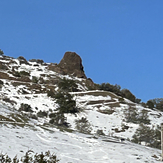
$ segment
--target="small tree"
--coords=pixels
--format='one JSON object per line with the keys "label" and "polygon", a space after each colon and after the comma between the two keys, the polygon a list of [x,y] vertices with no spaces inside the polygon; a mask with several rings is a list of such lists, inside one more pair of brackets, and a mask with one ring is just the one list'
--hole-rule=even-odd
{"label": "small tree", "polygon": [[39,79],[35,76],[32,76],[32,82],[34,83],[38,83]]}
{"label": "small tree", "polygon": [[4,53],[0,48],[0,55],[3,55]]}
{"label": "small tree", "polygon": [[150,100],[147,101],[147,106],[151,109],[155,108],[154,107],[154,103]]}
{"label": "small tree", "polygon": [[54,90],[51,89],[47,91],[47,96],[53,98],[55,98],[55,94]]}
{"label": "small tree", "polygon": [[137,98],[136,97],[135,102],[139,104],[141,101],[141,99]]}
{"label": "small tree", "polygon": [[163,111],[163,98],[156,98],[151,100],[149,100],[153,102],[155,108],[161,111]]}
{"label": "small tree", "polygon": [[59,160],[55,154],[51,154],[50,151],[45,152],[45,154],[42,152],[39,154],[36,153],[35,155],[34,152],[30,150],[26,152],[25,156],[21,157],[20,161],[17,157],[16,155],[12,160],[7,154],[5,155],[1,153],[0,156],[0,163],[55,163],[59,162]]}
{"label": "small tree", "polygon": [[67,91],[70,92],[68,91],[73,92],[78,91],[77,87],[78,89],[78,87],[74,80],[70,80],[65,78],[63,78],[59,83],[58,85],[60,89],[60,90],[65,91]]}
{"label": "small tree", "polygon": [[144,109],[145,110],[141,110],[139,113],[138,110],[135,108],[130,107],[124,111],[125,119],[126,117],[126,122],[134,123],[137,124],[142,123],[146,124],[150,124],[149,116],[148,115],[148,111]]}
{"label": "small tree", "polygon": [[62,92],[60,91],[56,94],[55,95],[56,103],[58,104],[58,108],[56,109],[60,112],[58,113],[75,113],[79,112],[79,108],[77,108],[76,103],[76,102],[77,101],[73,100],[73,96],[67,92]]}
{"label": "small tree", "polygon": [[49,123],[53,124],[57,126],[68,127],[70,126],[68,122],[67,124],[67,118],[63,115],[65,114],[59,113],[52,113],[48,116],[51,118],[49,122]]}
{"label": "small tree", "polygon": [[160,144],[161,138],[161,134],[158,128],[154,129],[155,128],[150,128],[150,127],[143,124],[140,124],[139,128],[138,128],[133,136],[132,142],[133,140],[133,142],[141,144],[141,142],[145,142],[147,146],[153,147],[155,148],[159,148],[160,150],[161,146],[160,147],[161,142]]}
{"label": "small tree", "polygon": [[100,90],[101,90],[113,92],[118,95],[121,95],[121,91],[119,90],[121,90],[121,86],[116,84],[114,85],[113,85],[109,83],[103,83],[99,85],[98,86]]}
{"label": "small tree", "polygon": [[122,89],[121,91],[124,97],[130,100],[130,101],[135,102],[136,98],[128,89]]}
{"label": "small tree", "polygon": [[91,126],[91,125],[87,119],[87,118],[82,117],[81,119],[75,120],[76,127],[75,127],[79,132],[83,133],[90,134],[92,129]]}
{"label": "small tree", "polygon": [[136,108],[129,107],[128,109],[124,110],[124,114],[126,119],[126,123],[127,122],[137,123],[138,114]]}
{"label": "small tree", "polygon": [[139,113],[138,120],[139,123],[150,124],[149,116],[148,115],[148,111],[144,109]]}

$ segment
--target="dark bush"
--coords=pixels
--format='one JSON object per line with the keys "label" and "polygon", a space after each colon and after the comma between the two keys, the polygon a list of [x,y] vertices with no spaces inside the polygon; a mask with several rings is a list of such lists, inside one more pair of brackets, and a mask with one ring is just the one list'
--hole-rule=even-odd
{"label": "dark bush", "polygon": [[140,124],[139,128],[138,128],[133,136],[132,142],[133,140],[133,142],[141,144],[141,142],[145,142],[147,146],[148,146],[161,149],[161,142],[160,144],[161,138],[161,133],[158,128],[154,129],[155,128],[150,128],[150,127],[143,124]]}
{"label": "dark bush", "polygon": [[118,99],[120,103],[124,104],[125,103],[124,98],[122,98],[122,97]]}
{"label": "dark bush", "polygon": [[46,111],[42,111],[40,110],[37,114],[38,117],[47,117],[48,113]]}
{"label": "dark bush", "polygon": [[146,104],[150,109],[153,109],[154,107],[154,103],[150,100],[148,100]]}
{"label": "dark bush", "polygon": [[145,105],[147,104],[143,102],[139,103],[144,107],[148,107]]}
{"label": "dark bush", "polygon": [[21,105],[19,109],[19,111],[32,112],[33,112],[33,111],[30,105],[22,103],[21,104]]}
{"label": "dark bush", "polygon": [[13,74],[13,76],[17,77],[21,77],[20,72],[16,71],[14,71]]}
{"label": "dark bush", "polygon": [[75,127],[79,132],[87,134],[90,134],[92,129],[91,125],[87,119],[87,118],[82,117],[81,119],[75,120],[76,127],[75,125]]}
{"label": "dark bush", "polygon": [[104,132],[102,131],[104,130],[99,130],[99,128],[96,132],[97,135],[100,135],[105,136]]}
{"label": "dark bush", "polygon": [[63,92],[59,91],[60,92],[56,93],[54,97],[55,97],[56,101],[56,102],[59,106],[57,109],[59,113],[74,113],[72,114],[77,113],[79,112],[79,108],[76,106],[76,102],[77,101],[73,100],[73,96],[67,92]]}
{"label": "dark bush", "polygon": [[163,98],[156,98],[148,101],[154,102],[153,103],[155,108],[161,111],[163,111]]}
{"label": "dark bush", "polygon": [[50,113],[49,116],[49,118],[56,118],[57,114],[58,113]]}
{"label": "dark bush", "polygon": [[128,99],[133,102],[137,101],[136,100],[136,97],[127,89],[122,89],[121,92],[123,97],[127,98]]}
{"label": "dark bush", "polygon": [[30,118],[37,120],[38,120],[38,116],[37,118],[36,114],[30,114],[29,117]]}
{"label": "dark bush", "polygon": [[3,55],[4,53],[0,48],[0,55]]}
{"label": "dark bush", "polygon": [[43,60],[37,59],[32,59],[28,61],[33,62],[35,62],[41,64],[45,63],[44,62]]}
{"label": "dark bush", "polygon": [[139,112],[137,112],[139,111],[135,108],[130,107],[124,111],[124,115],[125,115],[126,122],[131,123],[140,124],[138,123],[150,124],[149,116],[148,115],[148,111],[146,110],[145,109]]}
{"label": "dark bush", "polygon": [[36,76],[32,76],[32,82],[34,83],[38,83],[39,80],[38,79]]}
{"label": "dark bush", "polygon": [[3,85],[4,83],[1,79],[0,81],[0,85]]}
{"label": "dark bush", "polygon": [[12,160],[7,154],[2,154],[1,152],[0,157],[0,162],[3,163],[19,163],[21,160],[21,163],[55,163],[59,162],[59,160],[55,154],[50,154],[50,151],[44,153],[38,154],[36,153],[35,155],[33,151],[30,150],[26,152],[25,156],[24,156],[19,160],[16,155]]}
{"label": "dark bush", "polygon": [[25,71],[20,71],[20,76],[30,76],[30,73]]}
{"label": "dark bush", "polygon": [[47,96],[50,97],[55,98],[55,92],[51,89],[47,91]]}
{"label": "dark bush", "polygon": [[135,102],[139,104],[141,101],[142,100],[137,98],[136,97]]}
{"label": "dark bush", "polygon": [[20,64],[29,64],[26,59],[22,56],[19,56],[17,59],[19,60]]}
{"label": "dark bush", "polygon": [[67,123],[67,118],[63,115],[65,114],[59,113],[52,113],[48,116],[51,118],[49,122],[50,123],[56,125],[56,126],[69,127],[70,125],[71,124]]}
{"label": "dark bush", "polygon": [[119,85],[115,84],[116,85],[112,85],[109,83],[103,83],[98,86],[100,90],[109,91],[114,93],[118,95],[122,95],[121,90],[120,92],[121,88]]}
{"label": "dark bush", "polygon": [[58,85],[59,88],[64,91],[69,91],[74,92],[79,90],[77,89],[78,87],[74,80],[71,80],[64,78],[62,79],[61,79]]}
{"label": "dark bush", "polygon": [[11,74],[13,74],[13,76],[18,77],[26,76],[30,76],[30,73],[26,72],[27,71],[23,71],[17,72],[19,71],[15,71]]}
{"label": "dark bush", "polygon": [[0,63],[0,69],[3,70],[8,70],[8,68],[4,63]]}

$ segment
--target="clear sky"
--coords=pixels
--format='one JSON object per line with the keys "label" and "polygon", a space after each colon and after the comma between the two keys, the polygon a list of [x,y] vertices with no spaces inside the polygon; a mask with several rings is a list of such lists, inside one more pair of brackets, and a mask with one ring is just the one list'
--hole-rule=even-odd
{"label": "clear sky", "polygon": [[163,77],[162,73],[163,69],[163,0],[78,0],[0,0],[0,49],[2,49],[6,55],[16,58],[19,56],[23,56],[27,59],[42,59],[47,62],[59,63],[66,51],[73,51],[80,55],[82,59],[86,75],[91,78],[96,83],[108,82],[111,84],[117,84],[121,86],[121,88],[127,88],[138,98],[145,102],[150,99],[163,97]]}

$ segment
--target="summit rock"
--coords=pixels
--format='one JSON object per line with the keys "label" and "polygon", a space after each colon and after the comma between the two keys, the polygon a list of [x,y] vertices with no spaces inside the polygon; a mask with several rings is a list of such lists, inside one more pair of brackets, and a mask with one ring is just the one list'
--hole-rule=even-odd
{"label": "summit rock", "polygon": [[87,79],[87,78],[84,72],[84,68],[82,64],[82,60],[80,56],[74,52],[66,52],[64,55],[64,56],[58,65],[65,73],[66,74],[75,76],[81,78]]}

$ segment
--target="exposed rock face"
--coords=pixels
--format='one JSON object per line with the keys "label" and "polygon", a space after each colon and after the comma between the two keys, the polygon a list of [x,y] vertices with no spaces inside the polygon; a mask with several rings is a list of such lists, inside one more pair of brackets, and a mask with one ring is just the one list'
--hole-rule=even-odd
{"label": "exposed rock face", "polygon": [[21,56],[20,55],[17,59],[19,60],[20,64],[28,64],[29,66],[29,64],[25,58]]}
{"label": "exposed rock face", "polygon": [[48,69],[63,75],[67,75],[66,74],[63,69],[56,64],[50,63],[52,64],[48,65]]}
{"label": "exposed rock face", "polygon": [[85,78],[85,79],[87,78],[84,72],[84,68],[82,64],[82,60],[79,55],[74,52],[66,52],[64,55],[63,59],[62,59],[58,65],[65,73],[65,74],[69,74],[80,78]]}

